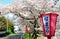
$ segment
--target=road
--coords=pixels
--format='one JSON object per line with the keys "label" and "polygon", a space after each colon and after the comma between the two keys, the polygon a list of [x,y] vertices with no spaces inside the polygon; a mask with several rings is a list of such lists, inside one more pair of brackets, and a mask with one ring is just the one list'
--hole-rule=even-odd
{"label": "road", "polygon": [[0,37],[0,39],[24,39],[23,36],[23,34],[21,33],[17,34],[14,34],[8,35],[5,37]]}

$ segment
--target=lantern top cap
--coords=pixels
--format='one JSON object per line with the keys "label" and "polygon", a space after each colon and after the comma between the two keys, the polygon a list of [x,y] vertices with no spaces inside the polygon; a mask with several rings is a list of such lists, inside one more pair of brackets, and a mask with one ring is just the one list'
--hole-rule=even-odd
{"label": "lantern top cap", "polygon": [[47,13],[53,15],[57,15],[59,14],[53,13]]}
{"label": "lantern top cap", "polygon": [[[52,14],[55,15],[59,15],[55,13],[48,13],[46,15]],[[40,15],[44,15],[46,14],[42,14]]]}
{"label": "lantern top cap", "polygon": [[58,16],[58,14],[54,13],[49,13],[47,14],[40,14],[40,18],[41,16],[50,15],[54,15]]}

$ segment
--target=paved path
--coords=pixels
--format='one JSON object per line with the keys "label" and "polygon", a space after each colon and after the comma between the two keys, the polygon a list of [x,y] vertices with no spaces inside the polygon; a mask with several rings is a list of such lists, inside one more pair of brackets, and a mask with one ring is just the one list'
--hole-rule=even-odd
{"label": "paved path", "polygon": [[24,39],[23,36],[23,34],[21,33],[17,34],[12,34],[5,37],[0,37],[0,39]]}

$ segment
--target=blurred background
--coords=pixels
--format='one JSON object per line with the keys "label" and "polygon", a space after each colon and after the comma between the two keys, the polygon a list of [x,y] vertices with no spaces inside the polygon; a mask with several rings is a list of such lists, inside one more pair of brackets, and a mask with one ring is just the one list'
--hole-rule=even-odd
{"label": "blurred background", "polygon": [[[3,37],[0,37],[1,39],[5,39],[6,38],[6,39],[9,39],[9,38],[11,39],[17,36],[18,38],[19,39],[19,36],[21,36],[21,39],[24,39],[25,38],[25,39],[28,39],[28,37],[26,38],[25,37],[30,35],[30,37],[31,39],[35,38],[36,35],[36,39],[47,39],[46,37],[43,36],[43,30],[42,30],[42,25],[41,22],[38,16],[43,13],[44,14],[48,12],[53,12],[59,14],[58,19],[57,19],[57,23],[56,24],[57,27],[56,27],[56,32],[54,37],[52,37],[52,39],[60,39],[60,18],[59,17],[60,17],[60,0],[0,0],[0,18],[2,19],[0,21],[1,23],[0,23],[0,34],[1,34],[1,36],[3,36]],[[28,33],[30,34],[26,34],[27,32],[26,32],[26,28],[28,26],[30,27],[30,31]],[[35,33],[35,31],[34,30],[36,30],[36,34],[32,34]],[[3,36],[2,34],[5,34],[5,36]],[[25,36],[25,34],[27,35]],[[23,33],[21,34],[21,33]],[[11,35],[11,34],[13,34]],[[19,35],[18,34],[19,34]],[[17,35],[18,35],[18,36]],[[11,37],[11,38],[10,38]],[[17,39],[17,38],[16,38]]]}

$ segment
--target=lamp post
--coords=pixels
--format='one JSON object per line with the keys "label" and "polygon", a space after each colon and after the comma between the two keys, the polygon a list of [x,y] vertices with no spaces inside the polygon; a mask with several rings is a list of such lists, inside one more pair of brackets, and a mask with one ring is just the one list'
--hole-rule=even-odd
{"label": "lamp post", "polygon": [[49,39],[51,39],[52,36],[55,36],[56,24],[58,14],[53,13],[49,13],[47,14],[40,14],[40,16],[38,17],[40,17],[43,29],[44,35],[46,37]]}

